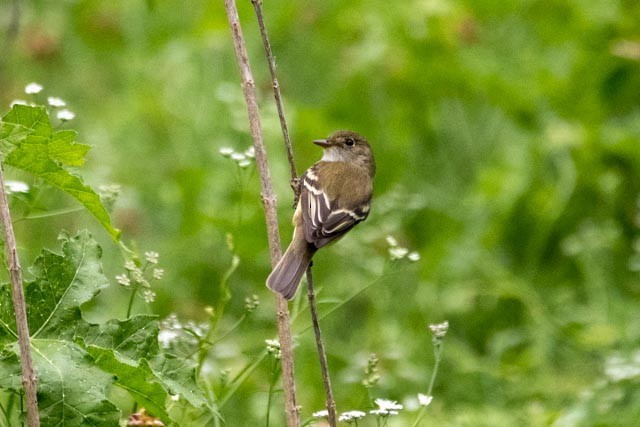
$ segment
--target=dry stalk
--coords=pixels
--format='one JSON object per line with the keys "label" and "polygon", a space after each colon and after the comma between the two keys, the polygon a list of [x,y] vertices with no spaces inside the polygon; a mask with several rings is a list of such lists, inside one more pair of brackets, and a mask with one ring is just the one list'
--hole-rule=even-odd
{"label": "dry stalk", "polygon": [[[225,0],[225,7],[232,35],[237,61],[240,69],[243,92],[248,112],[250,130],[253,140],[257,167],[259,172],[261,185],[261,197],[265,214],[272,267],[275,266],[282,255],[281,250],[276,207],[276,198],[273,190],[264,146],[254,81],[250,66],[247,52],[235,2],[235,0]],[[281,348],[281,358],[286,415],[288,427],[296,427],[300,426],[299,411],[296,400],[293,353],[290,323],[290,318],[287,300],[277,294],[277,314],[279,337]]]}
{"label": "dry stalk", "polygon": [[25,392],[28,423],[30,427],[40,427],[37,397],[37,379],[31,356],[28,324],[27,320],[25,299],[23,289],[22,271],[17,251],[17,247],[8,204],[1,164],[0,165],[0,217],[3,227],[7,258],[12,288],[12,297],[16,321],[22,371],[22,382]]}

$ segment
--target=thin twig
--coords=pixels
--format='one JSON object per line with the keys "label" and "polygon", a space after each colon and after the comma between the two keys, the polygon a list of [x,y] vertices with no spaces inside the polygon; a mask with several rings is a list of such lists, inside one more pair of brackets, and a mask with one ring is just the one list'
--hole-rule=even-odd
{"label": "thin twig", "polygon": [[[300,188],[293,155],[292,147],[284,114],[279,84],[276,73],[276,65],[270,42],[267,33],[262,10],[262,0],[251,0],[255,10],[266,55],[268,61],[275,101],[281,126],[284,142],[291,171],[291,186],[295,195],[294,207],[298,201]],[[336,406],[333,396],[324,346],[315,304],[315,296],[313,290],[311,264],[307,270],[308,288],[309,292],[308,297],[322,374],[326,397],[326,404],[329,416],[328,419],[331,427],[336,427]]]}
{"label": "thin twig", "polygon": [[251,0],[255,10],[267,58],[272,81],[272,86],[276,105],[283,135],[283,140],[286,150],[291,172],[291,185],[296,197],[296,202],[299,195],[298,178],[293,155],[292,145],[289,136],[288,128],[286,123],[279,84],[276,73],[276,65],[275,60],[264,22],[262,10],[262,0]]}
{"label": "thin twig", "polygon": [[[250,129],[253,140],[257,166],[260,175],[261,189],[261,197],[265,214],[272,267],[276,265],[282,255],[278,227],[275,194],[273,190],[264,146],[254,82],[236,7],[235,0],[225,0],[225,7],[231,30],[237,61],[240,68],[243,92],[248,111]],[[299,410],[296,402],[293,353],[289,313],[287,300],[278,294],[276,297],[278,326],[282,357],[281,357],[286,414],[288,427],[296,427],[300,426],[299,415]]]}
{"label": "thin twig", "polygon": [[336,404],[333,396],[326,356],[317,314],[315,302],[315,296],[312,277],[312,270],[311,266],[307,269],[306,273],[308,289],[308,296],[310,309],[315,335],[318,352],[326,397],[326,408],[328,412],[328,422],[331,427],[336,427]]}
{"label": "thin twig", "polygon": [[0,215],[3,226],[7,257],[12,288],[12,295],[17,327],[22,373],[22,382],[25,392],[27,408],[28,423],[30,427],[40,427],[37,398],[37,379],[31,358],[29,334],[26,311],[26,305],[23,290],[22,272],[17,251],[17,247],[9,210],[7,197],[4,186],[4,180],[2,172],[2,166],[0,163]]}

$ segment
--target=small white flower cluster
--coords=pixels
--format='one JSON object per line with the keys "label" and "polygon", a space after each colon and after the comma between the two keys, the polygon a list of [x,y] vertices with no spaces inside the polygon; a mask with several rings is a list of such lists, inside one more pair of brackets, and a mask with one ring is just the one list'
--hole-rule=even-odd
{"label": "small white flower cluster", "polygon": [[362,382],[362,383],[366,388],[370,388],[376,385],[380,380],[380,375],[378,374],[378,370],[379,360],[376,354],[372,353],[369,357],[367,361],[367,366],[365,369],[365,377]]}
{"label": "small white flower cluster", "polygon": [[30,189],[28,184],[22,181],[6,180],[4,184],[6,194],[21,193],[28,193]]}
{"label": "small white flower cluster", "polygon": [[197,344],[199,340],[206,336],[209,328],[209,324],[205,322],[199,323],[190,320],[183,324],[177,317],[176,314],[172,313],[166,318],[160,322],[160,330],[158,334],[158,340],[161,347],[166,349],[179,340],[184,343],[185,341],[189,344]]}
{"label": "small white flower cluster", "polygon": [[146,303],[150,303],[154,301],[157,294],[151,289],[150,280],[161,280],[164,274],[164,269],[158,268],[152,268],[150,278],[147,278],[145,274],[150,266],[158,264],[159,254],[154,251],[149,251],[144,253],[146,264],[141,267],[133,260],[127,260],[124,265],[125,273],[114,276],[117,282],[124,287],[131,287],[133,284],[137,289],[138,285],[144,288],[142,295],[143,299]]}
{"label": "small white flower cluster", "polygon": [[[56,109],[61,108],[56,114],[56,116],[60,121],[64,122],[72,120],[75,118],[75,113],[65,108],[67,103],[62,99],[58,97],[51,97],[52,96],[46,98],[49,106]],[[28,95],[37,95],[44,89],[42,85],[32,82],[25,87],[25,93]],[[10,106],[19,105],[36,105],[34,104],[30,104],[26,101],[21,99],[16,99],[11,102]]]}
{"label": "small white flower cluster", "polygon": [[391,260],[399,260],[405,258],[412,262],[416,262],[420,260],[420,254],[415,251],[410,252],[408,248],[403,247],[399,246],[398,241],[394,237],[389,235],[385,238],[389,246],[388,250]]}
{"label": "small white flower cluster", "polygon": [[28,84],[25,88],[25,93],[30,95],[39,93],[43,90],[43,86],[37,83],[33,82]]}
{"label": "small white flower cluster", "polygon": [[433,399],[433,396],[429,395],[424,395],[426,394],[419,393],[418,396],[418,401],[420,406],[429,406]]}
{"label": "small white flower cluster", "polygon": [[328,416],[328,410],[324,409],[326,410],[323,410],[312,413],[312,417],[315,418],[327,418]]}
{"label": "small white flower cluster", "polygon": [[173,312],[166,318],[160,322],[160,329],[158,335],[158,340],[162,348],[169,348],[174,341],[179,337],[181,332],[182,326],[177,317]]}
{"label": "small white flower cluster", "polygon": [[258,296],[254,294],[250,298],[249,296],[245,298],[245,304],[244,308],[247,313],[252,313],[259,306],[260,302]]}
{"label": "small white flower cluster", "polygon": [[367,413],[360,411],[356,410],[352,410],[352,411],[345,412],[340,415],[338,421],[345,422],[349,423],[349,424],[365,417]]}
{"label": "small white flower cluster", "polygon": [[378,409],[370,410],[369,413],[378,416],[382,416],[384,417],[389,416],[398,415],[399,411],[403,409],[403,405],[391,400],[383,399],[377,398],[379,399],[375,399],[375,404],[378,405]]}
{"label": "small white flower cluster", "polygon": [[429,324],[429,328],[434,338],[441,339],[445,336],[448,330],[449,325],[449,321],[444,321],[444,322],[436,324]]}
{"label": "small white flower cluster", "polygon": [[281,349],[280,344],[278,340],[274,340],[267,339],[265,342],[267,346],[267,353],[271,355],[278,361],[281,357]]}
{"label": "small white flower cluster", "polygon": [[255,157],[255,153],[253,145],[243,152],[236,152],[233,148],[229,147],[223,147],[219,149],[219,153],[224,157],[235,161],[240,168],[245,169],[251,165],[252,161]]}

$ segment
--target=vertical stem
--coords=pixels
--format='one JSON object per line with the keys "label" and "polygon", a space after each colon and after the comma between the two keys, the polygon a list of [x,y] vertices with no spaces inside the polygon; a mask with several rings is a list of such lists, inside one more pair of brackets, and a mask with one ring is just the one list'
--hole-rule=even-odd
{"label": "vertical stem", "polygon": [[37,378],[33,365],[30,350],[29,334],[26,311],[26,305],[23,290],[22,272],[18,256],[16,242],[11,220],[7,197],[4,186],[4,181],[1,163],[0,165],[0,215],[3,226],[7,257],[12,288],[12,296],[17,328],[22,372],[22,382],[25,392],[27,407],[27,418],[30,427],[39,427],[40,424],[36,391],[37,391]]}
{"label": "vertical stem", "polygon": [[[275,266],[282,255],[281,251],[276,208],[276,198],[273,190],[264,146],[254,82],[251,70],[236,6],[234,0],[225,0],[225,7],[232,35],[237,61],[240,69],[243,93],[247,107],[251,134],[253,139],[256,162],[260,176],[261,188],[261,198],[264,207],[272,266]],[[278,326],[282,357],[281,357],[286,414],[288,427],[296,427],[300,425],[298,407],[296,401],[295,391],[293,350],[290,325],[290,319],[287,300],[277,293],[276,297]]]}
{"label": "vertical stem", "polygon": [[323,342],[316,309],[312,277],[312,269],[311,266],[306,270],[308,289],[308,297],[317,346],[323,380],[323,385],[325,389],[326,399],[326,406],[328,413],[328,422],[331,427],[336,427],[336,405],[332,391],[326,355]]}
{"label": "vertical stem", "polygon": [[298,193],[297,180],[298,179],[288,129],[285,118],[279,83],[276,74],[276,65],[275,60],[267,34],[262,11],[262,0],[251,0],[255,10],[267,58],[272,81],[274,96],[282,131],[283,137],[291,172],[292,186],[297,198]]}
{"label": "vertical stem", "polygon": [[126,319],[129,319],[131,316],[132,309],[135,297],[137,292],[138,286],[138,284],[136,283],[131,291],[131,296],[129,300],[126,316]]}

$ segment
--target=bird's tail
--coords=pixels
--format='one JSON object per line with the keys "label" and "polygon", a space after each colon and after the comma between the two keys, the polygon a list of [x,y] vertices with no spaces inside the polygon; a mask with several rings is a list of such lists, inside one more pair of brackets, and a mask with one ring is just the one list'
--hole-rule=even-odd
{"label": "bird's tail", "polygon": [[287,299],[293,298],[298,287],[302,277],[310,263],[313,256],[317,249],[306,241],[303,234],[296,232],[292,241],[288,248],[267,279],[267,287],[280,294]]}

